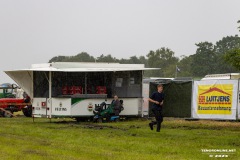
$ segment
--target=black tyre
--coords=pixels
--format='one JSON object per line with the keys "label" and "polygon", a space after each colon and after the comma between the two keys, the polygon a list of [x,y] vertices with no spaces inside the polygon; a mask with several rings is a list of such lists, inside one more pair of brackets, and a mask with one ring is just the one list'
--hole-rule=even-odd
{"label": "black tyre", "polygon": [[22,108],[22,110],[23,114],[27,117],[32,117],[32,106],[27,106],[26,108]]}
{"label": "black tyre", "polygon": [[98,118],[97,121],[97,123],[102,123],[103,121],[103,119],[102,118]]}
{"label": "black tyre", "polygon": [[77,122],[81,122],[81,118],[77,118],[79,117],[75,118],[75,119]]}
{"label": "black tyre", "polygon": [[87,120],[87,118],[83,117],[77,117],[75,118],[77,122],[86,122]]}

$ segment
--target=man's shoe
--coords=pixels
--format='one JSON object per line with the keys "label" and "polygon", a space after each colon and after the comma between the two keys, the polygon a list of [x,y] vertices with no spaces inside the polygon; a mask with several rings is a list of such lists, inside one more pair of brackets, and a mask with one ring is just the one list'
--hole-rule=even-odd
{"label": "man's shoe", "polygon": [[153,129],[153,124],[151,123],[149,123],[149,126],[152,131]]}

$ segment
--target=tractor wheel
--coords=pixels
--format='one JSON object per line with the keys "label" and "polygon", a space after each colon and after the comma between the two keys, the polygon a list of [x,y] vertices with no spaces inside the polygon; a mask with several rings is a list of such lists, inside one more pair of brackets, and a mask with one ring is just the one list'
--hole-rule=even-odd
{"label": "tractor wheel", "polygon": [[22,108],[22,110],[23,114],[27,117],[32,117],[32,106],[27,106],[26,108]]}
{"label": "tractor wheel", "polygon": [[4,111],[1,111],[0,109],[0,117],[4,117]]}

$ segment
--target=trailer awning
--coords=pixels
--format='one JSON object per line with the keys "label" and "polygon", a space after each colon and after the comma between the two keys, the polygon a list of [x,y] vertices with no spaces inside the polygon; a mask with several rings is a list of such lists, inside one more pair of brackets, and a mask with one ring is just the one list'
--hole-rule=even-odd
{"label": "trailer awning", "polygon": [[33,95],[33,88],[32,81],[33,83],[32,71],[29,71],[20,70],[16,71],[5,71],[6,74],[11,78],[20,86],[21,86],[21,87],[31,98]]}
{"label": "trailer awning", "polygon": [[121,68],[113,67],[109,68],[111,67],[103,68],[58,68],[50,67],[48,68],[39,68],[23,69],[17,70],[5,71],[5,73],[9,72],[13,72],[30,71],[45,71],[62,72],[108,72],[125,71],[138,71],[143,70],[141,71],[148,70],[158,70],[161,68],[147,68],[141,67],[135,68],[129,67]]}
{"label": "trailer awning", "polygon": [[94,63],[74,62],[53,62],[55,63],[34,64],[32,65],[30,69],[23,69],[17,70],[5,71],[6,74],[10,77],[20,86],[31,96],[33,93],[33,72],[36,71],[40,71],[61,72],[108,72],[129,71],[137,71],[154,70],[158,70],[161,68],[146,68],[145,69],[144,64],[129,64],[109,63]]}
{"label": "trailer awning", "polygon": [[67,68],[63,69],[65,68],[60,69],[52,68],[40,68],[38,69],[25,69],[19,70],[5,71],[5,73],[9,72],[13,72],[30,71],[45,71],[62,72],[108,72],[125,71],[135,71],[144,70],[142,71],[147,70],[158,70],[161,68]]}

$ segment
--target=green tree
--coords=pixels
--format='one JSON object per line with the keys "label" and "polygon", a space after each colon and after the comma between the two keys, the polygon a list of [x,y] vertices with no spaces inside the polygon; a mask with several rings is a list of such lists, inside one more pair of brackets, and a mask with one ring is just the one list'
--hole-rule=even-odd
{"label": "green tree", "polygon": [[234,49],[235,48],[240,48],[240,36],[239,38],[237,34],[236,36],[231,36],[223,37],[220,41],[216,42],[216,45],[214,47],[216,55],[215,64],[216,62],[216,67],[215,69],[216,73],[227,73],[236,72],[236,69],[232,66],[225,62],[225,61],[224,57],[226,53],[230,50]]}
{"label": "green tree", "polygon": [[53,57],[53,58],[49,60],[49,63],[54,62],[62,62],[67,61],[68,57],[64,56],[57,56]]}
{"label": "green tree", "polygon": [[234,48],[236,49],[229,50],[225,55],[225,60],[234,67],[238,70],[240,70],[240,48]]}
{"label": "green tree", "polygon": [[192,69],[191,67],[193,59],[193,55],[189,55],[191,56],[181,56],[179,63],[177,65],[180,70],[180,73],[179,71],[178,76],[183,77],[192,77]]}
{"label": "green tree", "polygon": [[106,62],[111,63],[119,61],[118,60],[118,58],[117,60],[114,56],[113,58],[109,53],[107,56],[104,56],[103,53],[100,57],[96,58],[96,62]]}
{"label": "green tree", "polygon": [[148,61],[145,56],[141,56],[140,55],[139,60],[141,64],[145,64],[145,67],[148,67]]}
{"label": "green tree", "polygon": [[50,60],[48,61],[51,62],[94,62],[95,60],[95,58],[94,57],[89,55],[89,54],[85,52],[82,52],[80,53],[75,56],[58,56],[54,57]]}
{"label": "green tree", "polygon": [[193,55],[192,63],[191,66],[193,75],[197,77],[200,76],[204,76],[207,74],[215,73],[215,67],[216,69],[215,63],[216,55],[214,50],[214,46],[212,43],[208,42],[202,42],[195,45],[198,47],[195,55]]}
{"label": "green tree", "polygon": [[77,56],[73,56],[68,60],[71,62],[95,62],[95,58],[94,57],[89,55],[89,54],[85,52],[82,52],[76,55]]}
{"label": "green tree", "polygon": [[138,59],[139,58],[135,56],[131,56],[129,60],[129,63],[132,64],[140,64],[142,62]]}
{"label": "green tree", "polygon": [[149,72],[150,76],[163,77],[174,77],[175,71],[175,67],[179,60],[178,58],[174,56],[174,52],[168,48],[166,48],[162,47],[162,48],[155,51],[150,51],[147,56],[148,58],[148,66],[154,68],[161,68],[161,70],[157,70]]}
{"label": "green tree", "polygon": [[119,63],[126,64],[145,64],[145,68],[147,65],[147,60],[144,56],[140,56],[139,58],[136,56],[132,56],[128,59],[123,59],[123,58],[118,61]]}

